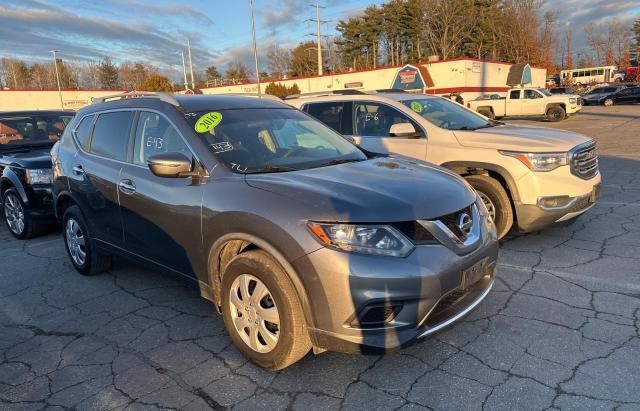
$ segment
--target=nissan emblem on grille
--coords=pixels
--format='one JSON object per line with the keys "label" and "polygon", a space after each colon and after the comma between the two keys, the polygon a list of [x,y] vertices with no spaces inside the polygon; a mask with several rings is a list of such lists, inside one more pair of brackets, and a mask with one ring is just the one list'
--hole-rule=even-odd
{"label": "nissan emblem on grille", "polygon": [[463,234],[465,238],[470,234],[472,228],[473,222],[471,216],[468,214],[463,212],[459,215],[458,220],[458,226],[460,230]]}

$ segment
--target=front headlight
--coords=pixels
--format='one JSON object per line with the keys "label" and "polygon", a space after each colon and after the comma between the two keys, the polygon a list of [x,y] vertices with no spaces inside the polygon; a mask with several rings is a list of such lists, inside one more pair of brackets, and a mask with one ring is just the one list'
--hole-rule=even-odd
{"label": "front headlight", "polygon": [[350,252],[399,257],[404,257],[410,253],[413,249],[414,245],[392,226],[380,225],[327,224],[323,223],[308,222],[309,229],[320,242],[327,246]]}
{"label": "front headlight", "polygon": [[533,171],[537,171],[542,172],[551,171],[561,166],[568,165],[568,155],[566,152],[554,153],[531,153],[515,152],[499,150],[500,153],[504,155],[513,157],[521,161],[526,166]]}
{"label": "front headlight", "polygon": [[577,101],[577,99],[575,98],[570,98],[569,100],[570,104],[575,104]]}
{"label": "front headlight", "polygon": [[52,184],[52,169],[26,169],[26,182],[29,184]]}

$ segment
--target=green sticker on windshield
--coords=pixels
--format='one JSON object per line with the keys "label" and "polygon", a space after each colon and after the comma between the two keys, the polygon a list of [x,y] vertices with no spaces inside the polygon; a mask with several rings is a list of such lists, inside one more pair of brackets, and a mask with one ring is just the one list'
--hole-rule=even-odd
{"label": "green sticker on windshield", "polygon": [[412,110],[413,110],[418,113],[421,113],[423,109],[423,108],[422,104],[416,101],[412,101],[410,105]]}
{"label": "green sticker on windshield", "polygon": [[209,131],[213,129],[221,122],[222,118],[222,114],[218,112],[209,112],[198,119],[195,125],[195,131],[201,133]]}

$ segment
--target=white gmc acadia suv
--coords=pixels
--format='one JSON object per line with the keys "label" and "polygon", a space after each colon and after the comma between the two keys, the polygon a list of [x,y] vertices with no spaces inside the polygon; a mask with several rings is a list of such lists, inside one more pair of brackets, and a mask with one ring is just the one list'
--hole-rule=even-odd
{"label": "white gmc acadia suv", "polygon": [[390,90],[366,93],[349,90],[293,96],[286,99],[288,103],[310,114],[342,134],[353,137],[354,141],[366,150],[381,153],[393,153],[428,161],[455,171],[464,177],[477,190],[487,206],[496,224],[499,237],[505,236],[514,225],[521,232],[535,231],[554,224],[576,218],[593,206],[598,198],[601,179],[595,141],[580,134],[548,128],[507,124],[489,119],[445,98]]}

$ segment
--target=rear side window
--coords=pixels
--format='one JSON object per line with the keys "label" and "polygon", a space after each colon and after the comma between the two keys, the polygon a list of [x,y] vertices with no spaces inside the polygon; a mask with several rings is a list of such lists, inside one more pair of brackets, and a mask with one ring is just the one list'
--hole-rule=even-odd
{"label": "rear side window", "polygon": [[74,131],[74,134],[78,143],[79,143],[82,148],[86,149],[91,125],[95,116],[90,115],[83,118]]}
{"label": "rear side window", "polygon": [[344,103],[316,103],[307,105],[306,111],[311,115],[336,131],[340,133],[341,132],[344,107]]}
{"label": "rear side window", "polygon": [[129,111],[122,111],[120,112],[113,112],[100,114],[96,121],[92,138],[90,152],[97,155],[108,158],[125,162],[133,113]]}
{"label": "rear side window", "polygon": [[520,95],[521,91],[519,90],[514,90],[510,92],[510,99],[520,99]]}

